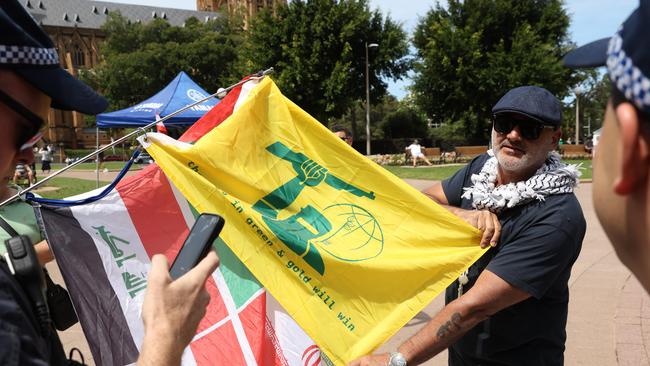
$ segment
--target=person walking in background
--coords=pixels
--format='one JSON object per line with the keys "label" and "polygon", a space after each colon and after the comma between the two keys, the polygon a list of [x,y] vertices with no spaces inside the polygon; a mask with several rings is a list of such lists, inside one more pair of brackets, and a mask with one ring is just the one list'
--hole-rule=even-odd
{"label": "person walking in background", "polygon": [[97,168],[100,172],[104,171],[105,152],[103,151],[97,154]]}
{"label": "person walking in background", "polygon": [[413,167],[415,168],[417,164],[417,158],[421,159],[425,162],[430,166],[432,165],[429,161],[425,156],[422,151],[424,148],[424,146],[419,145],[419,140],[415,139],[412,144],[405,148],[405,150],[410,151],[413,161]]}
{"label": "person walking in background", "polygon": [[[36,174],[37,170],[36,167],[36,163],[34,159],[29,165],[33,174],[33,179],[35,184],[36,182]],[[32,149],[34,154],[38,151],[38,149],[35,145]]]}
{"label": "person walking in background", "polygon": [[40,152],[41,158],[41,169],[43,173],[45,173],[49,174],[51,169],[52,153],[48,145],[47,147],[42,148]]}

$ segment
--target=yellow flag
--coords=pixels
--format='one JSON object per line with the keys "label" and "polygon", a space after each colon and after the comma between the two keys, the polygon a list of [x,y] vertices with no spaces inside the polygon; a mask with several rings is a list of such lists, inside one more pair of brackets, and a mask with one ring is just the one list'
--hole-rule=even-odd
{"label": "yellow flag", "polygon": [[226,222],[221,238],[335,364],[344,364],[371,351],[390,337],[428,304],[485,251],[478,246],[479,232],[396,177],[357,152],[281,94],[276,85],[267,76],[251,93],[247,100],[225,121],[192,145],[176,141],[164,135],[148,134],[144,145],[165,173],[199,212],[210,212],[222,215]]}

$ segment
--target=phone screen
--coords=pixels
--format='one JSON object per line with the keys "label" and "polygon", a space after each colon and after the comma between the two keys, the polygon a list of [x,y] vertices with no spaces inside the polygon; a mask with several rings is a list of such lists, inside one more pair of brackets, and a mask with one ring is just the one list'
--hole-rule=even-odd
{"label": "phone screen", "polygon": [[202,259],[206,256],[224,225],[224,219],[218,215],[203,213],[197,219],[189,233],[181,249],[173,263],[170,272],[171,279],[176,279],[193,268]]}

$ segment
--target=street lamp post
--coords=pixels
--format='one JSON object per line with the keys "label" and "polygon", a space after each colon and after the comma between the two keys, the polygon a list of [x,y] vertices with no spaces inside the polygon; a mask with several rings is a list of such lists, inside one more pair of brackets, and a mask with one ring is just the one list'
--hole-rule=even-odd
{"label": "street lamp post", "polygon": [[366,136],[366,155],[371,155],[371,144],[370,121],[370,107],[369,84],[369,61],[368,48],[375,48],[380,45],[373,43],[368,44],[366,41],[365,45],[366,67],[365,73],[366,75]]}
{"label": "street lamp post", "polygon": [[579,95],[580,95],[582,91],[580,87],[576,87],[574,90],[575,95],[576,99],[576,111],[575,132],[575,145],[579,144]]}

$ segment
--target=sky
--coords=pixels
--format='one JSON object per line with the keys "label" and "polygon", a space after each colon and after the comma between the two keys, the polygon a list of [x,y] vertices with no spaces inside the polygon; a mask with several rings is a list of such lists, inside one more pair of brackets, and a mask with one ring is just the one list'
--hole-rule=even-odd
{"label": "sky", "polygon": [[[613,35],[619,26],[638,5],[638,0],[565,0],[565,6],[571,18],[570,37],[579,46],[588,42]],[[424,16],[429,9],[435,5],[436,0],[369,0],[371,8],[378,8],[385,14],[390,14],[391,18],[402,23],[406,31],[411,34],[417,23],[419,18]],[[196,1],[190,0],[111,0],[116,2],[196,10]],[[407,93],[407,87],[411,81],[407,79],[395,82],[388,80],[389,92],[399,99],[403,98]]]}

